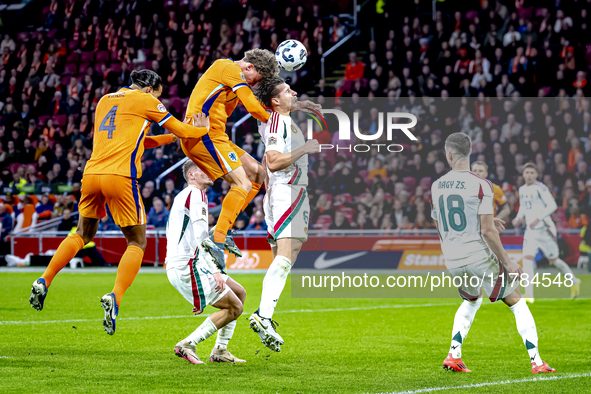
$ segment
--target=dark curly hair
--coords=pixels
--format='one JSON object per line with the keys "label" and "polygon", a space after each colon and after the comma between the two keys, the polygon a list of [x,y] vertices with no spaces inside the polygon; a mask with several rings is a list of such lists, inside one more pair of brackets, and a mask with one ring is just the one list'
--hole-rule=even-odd
{"label": "dark curly hair", "polygon": [[151,87],[157,91],[161,87],[162,83],[162,78],[155,72],[151,70],[143,69],[145,70],[135,70],[131,72],[130,77],[132,84],[138,85],[140,88]]}
{"label": "dark curly hair", "polygon": [[254,93],[258,100],[267,108],[271,108],[271,99],[276,97],[280,94],[279,86],[285,83],[284,79],[278,76],[274,76],[272,77],[264,78],[255,85],[254,89]]}
{"label": "dark curly hair", "polygon": [[253,64],[256,71],[260,74],[262,78],[266,78],[279,75],[279,68],[274,54],[268,50],[260,49],[261,48],[256,48],[245,52],[245,56],[242,60],[249,63]]}

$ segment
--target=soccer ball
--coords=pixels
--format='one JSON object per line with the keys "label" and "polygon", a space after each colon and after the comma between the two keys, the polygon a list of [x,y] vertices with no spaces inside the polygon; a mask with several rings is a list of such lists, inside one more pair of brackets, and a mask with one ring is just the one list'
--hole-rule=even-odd
{"label": "soccer ball", "polygon": [[280,67],[281,67],[288,71],[296,71],[303,67],[307,60],[307,51],[304,45],[300,42],[296,40],[286,40],[279,45],[275,53],[276,59]]}

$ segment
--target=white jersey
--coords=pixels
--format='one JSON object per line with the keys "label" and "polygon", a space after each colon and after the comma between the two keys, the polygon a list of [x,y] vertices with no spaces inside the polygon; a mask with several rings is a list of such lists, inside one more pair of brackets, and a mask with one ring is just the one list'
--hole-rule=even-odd
{"label": "white jersey", "polygon": [[534,227],[534,231],[546,228],[555,228],[554,224],[550,216],[557,209],[557,205],[552,195],[547,187],[542,183],[537,181],[531,185],[524,185],[519,188],[519,199],[520,207],[516,218],[521,219],[525,217],[526,223],[526,227],[529,231],[532,222],[539,218],[539,223]]}
{"label": "white jersey", "polygon": [[[167,253],[165,262],[167,270],[187,265],[190,260],[194,259],[202,241],[208,236],[208,204],[205,192],[193,185],[189,185],[176,196],[170,211],[166,229],[167,243]],[[208,267],[219,271],[210,259],[200,258],[198,260],[200,264],[204,264]],[[209,255],[204,252],[199,255]]]}
{"label": "white jersey", "polygon": [[432,203],[432,218],[437,221],[442,250],[447,268],[451,269],[482,261],[488,258],[493,254],[480,232],[481,228],[480,215],[494,215],[493,198],[494,193],[492,183],[485,179],[481,178],[469,171],[451,171],[433,183],[431,187]]}
{"label": "white jersey", "polygon": [[[268,122],[259,124],[259,129],[266,151],[276,151],[280,153],[289,153],[304,145],[306,141],[303,133],[292,120],[290,116],[282,115],[273,111]],[[285,184],[301,186],[308,186],[308,155],[304,155],[292,165],[282,170],[271,172],[267,169],[269,180],[268,187],[278,184]]]}

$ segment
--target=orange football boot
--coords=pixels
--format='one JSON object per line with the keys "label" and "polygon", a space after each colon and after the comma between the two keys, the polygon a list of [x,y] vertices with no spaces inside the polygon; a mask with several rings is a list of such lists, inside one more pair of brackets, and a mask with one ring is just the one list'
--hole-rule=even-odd
{"label": "orange football boot", "polygon": [[463,361],[459,358],[456,359],[452,357],[451,353],[449,353],[447,357],[444,361],[443,364],[443,368],[449,371],[464,372],[469,373],[473,372],[467,368]]}
{"label": "orange football boot", "polygon": [[556,370],[552,368],[545,362],[544,361],[542,365],[538,366],[534,363],[532,363],[532,372],[533,374],[546,373],[554,373],[557,371]]}

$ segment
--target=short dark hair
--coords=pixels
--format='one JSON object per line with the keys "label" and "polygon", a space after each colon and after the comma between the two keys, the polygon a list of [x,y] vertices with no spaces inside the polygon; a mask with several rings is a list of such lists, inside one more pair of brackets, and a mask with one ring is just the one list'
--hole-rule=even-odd
{"label": "short dark hair", "polygon": [[183,176],[186,181],[188,181],[188,173],[193,167],[197,167],[197,166],[192,160],[188,159],[183,165],[182,168]]}
{"label": "short dark hair", "polygon": [[471,145],[472,145],[470,137],[466,134],[461,132],[457,132],[452,134],[448,136],[445,142],[445,146],[446,150],[450,150],[456,153],[460,156],[464,158],[469,156],[471,149]]}
{"label": "short dark hair", "polygon": [[527,162],[523,167],[522,169],[522,173],[527,169],[529,168],[534,169],[537,173],[538,171],[538,169],[535,163],[531,162]]}
{"label": "short dark hair", "polygon": [[135,70],[131,72],[130,77],[132,84],[138,85],[141,88],[151,87],[155,90],[159,90],[162,84],[162,78],[155,72],[151,70],[143,69],[145,70]]}
{"label": "short dark hair", "polygon": [[284,79],[278,76],[274,76],[272,77],[264,78],[258,82],[254,89],[254,93],[257,98],[262,104],[268,108],[271,108],[271,99],[276,97],[280,94],[278,86],[285,83]]}

